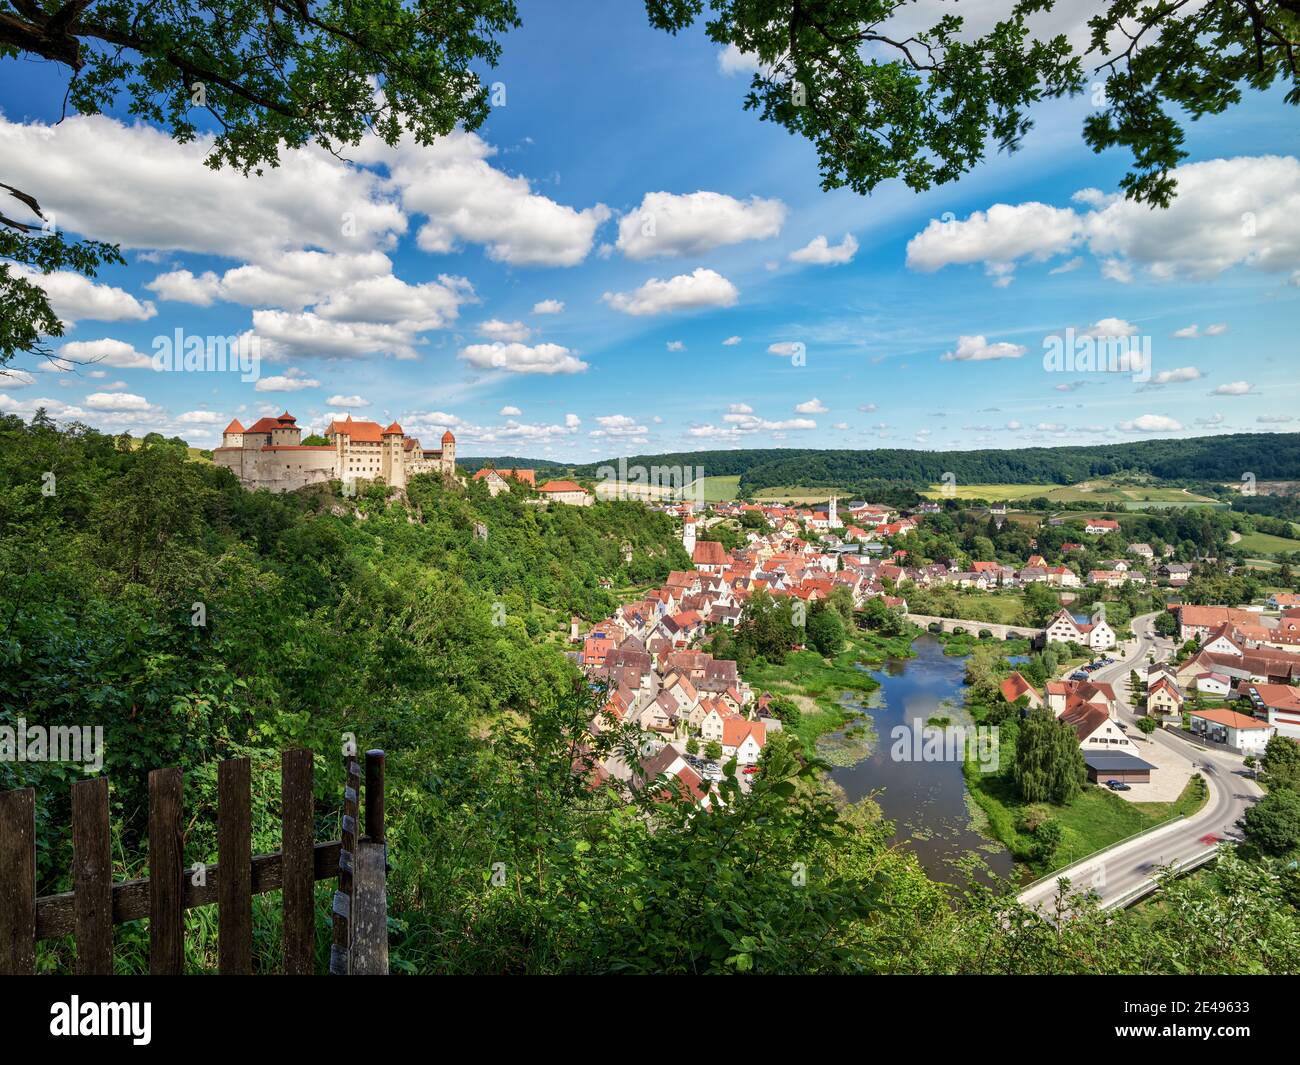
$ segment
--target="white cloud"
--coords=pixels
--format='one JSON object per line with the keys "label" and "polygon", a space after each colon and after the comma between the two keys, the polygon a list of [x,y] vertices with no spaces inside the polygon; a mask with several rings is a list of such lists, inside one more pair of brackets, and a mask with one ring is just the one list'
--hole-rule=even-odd
{"label": "white cloud", "polygon": [[138,351],[126,342],[109,338],[87,341],[73,341],[62,344],[58,350],[58,356],[83,365],[93,363],[119,369],[149,369],[153,366],[150,357]]}
{"label": "white cloud", "polygon": [[369,406],[369,401],[360,395],[341,395],[330,396],[325,402],[327,406],[334,408],[345,408],[364,407]]}
{"label": "white cloud", "polygon": [[1004,266],[1024,257],[1041,261],[1069,248],[1080,238],[1081,222],[1073,210],[1052,207],[1037,201],[1018,205],[994,204],[987,212],[977,211],[964,221],[931,221],[926,228],[912,238],[907,245],[907,266],[928,273],[950,264],[981,262],[995,264],[1005,273]]}
{"label": "white cloud", "polygon": [[558,314],[563,312],[565,305],[563,301],[552,299],[547,299],[535,303],[532,310],[534,314],[541,315],[545,315]]}
{"label": "white cloud", "polygon": [[1215,323],[1207,326],[1202,333],[1198,325],[1194,323],[1174,331],[1173,337],[1183,339],[1193,339],[1203,336],[1217,336],[1227,332],[1228,326],[1224,323]]}
{"label": "white cloud", "polygon": [[20,265],[11,265],[10,269],[14,275],[29,281],[44,290],[55,313],[66,323],[73,323],[85,319],[104,321],[147,320],[155,316],[158,311],[151,301],[141,301],[121,288],[98,283],[71,271],[57,271],[44,275]]}
{"label": "white cloud", "polygon": [[226,421],[225,416],[218,412],[199,410],[193,410],[176,416],[175,421],[179,424],[200,426],[209,425],[219,425]]}
{"label": "white cloud", "polygon": [[370,355],[390,355],[406,359],[415,358],[414,341],[410,330],[399,325],[382,323],[331,321],[316,312],[292,313],[274,310],[258,310],[253,312],[253,331],[257,337],[270,343],[270,355],[289,355],[340,357],[360,357]]}
{"label": "white cloud", "polygon": [[859,247],[857,240],[850,234],[846,234],[839,245],[830,246],[825,235],[816,236],[807,246],[790,253],[789,259],[796,262],[826,265],[837,265],[846,263],[852,260]]}
{"label": "white cloud", "polygon": [[1152,383],[1158,385],[1173,383],[1178,383],[1197,380],[1203,377],[1202,371],[1196,367],[1182,367],[1159,372],[1152,377]]}
{"label": "white cloud", "polygon": [[516,417],[522,415],[522,410],[517,407],[509,405],[502,407],[498,414],[503,417]]}
{"label": "white cloud", "polygon": [[532,334],[531,328],[521,321],[506,322],[498,319],[491,319],[480,324],[477,328],[479,333],[495,340],[511,342],[523,342],[529,339]]}
{"label": "white cloud", "polygon": [[652,278],[632,292],[615,293],[607,292],[601,298],[613,309],[634,316],[653,315],[683,310],[734,305],[739,294],[735,286],[726,278],[710,269],[698,267],[693,273],[677,275],[667,280]]}
{"label": "white cloud", "polygon": [[568,348],[552,343],[543,343],[532,346],[521,343],[494,342],[486,344],[475,344],[462,348],[459,353],[460,358],[481,369],[498,369],[516,373],[567,374],[582,372],[588,368],[588,364],[575,357]]}
{"label": "white cloud", "polygon": [[0,368],[0,389],[11,389],[15,390],[30,386],[36,380],[31,373],[10,368]]}
{"label": "white cloud", "polygon": [[180,269],[159,275],[143,286],[165,301],[180,302],[201,306],[209,306],[222,296],[221,278],[212,270],[196,276],[189,270]]}
{"label": "white cloud", "polygon": [[624,414],[597,416],[595,420],[602,428],[590,431],[589,435],[593,437],[644,437],[648,430],[646,426],[637,423],[635,419]]}
{"label": "white cloud", "polygon": [[670,352],[678,352],[686,350],[686,345],[680,340],[668,341],[666,345],[666,350]]}
{"label": "white cloud", "polygon": [[[72,115],[53,126],[14,123],[0,115],[0,156],[6,160],[6,181],[18,187],[39,189],[42,205],[56,216],[60,228],[122,245],[125,249],[165,249],[226,256],[235,260],[269,262],[284,249],[314,247],[345,253],[384,246],[407,225],[378,173],[346,165],[318,147],[283,150],[279,166],[247,178],[231,167],[214,170],[204,165],[213,138],[205,134],[184,145],[145,123],[128,125],[108,117]],[[350,233],[344,233],[345,214],[350,215]]]}
{"label": "white cloud", "polygon": [[988,343],[983,335],[960,336],[955,350],[944,353],[941,357],[941,361],[984,361],[1022,357],[1028,350],[1026,346],[1004,342]]}
{"label": "white cloud", "polygon": [[1137,327],[1124,319],[1111,317],[1102,319],[1078,331],[1078,336],[1100,339],[1124,338],[1136,335],[1138,331]]}
{"label": "white cloud", "polygon": [[785,341],[771,343],[767,349],[767,353],[783,357],[789,357],[803,350],[802,342],[796,342]]}
{"label": "white cloud", "polygon": [[827,413],[828,409],[819,399],[814,398],[809,400],[795,405],[794,409],[796,413],[807,414],[816,414]]}
{"label": "white cloud", "polygon": [[1256,418],[1257,423],[1264,424],[1286,424],[1295,421],[1293,416],[1281,414],[1275,415],[1261,415]]}
{"label": "white cloud", "polygon": [[108,412],[145,411],[152,409],[152,405],[142,396],[131,393],[119,392],[115,393],[97,392],[86,396],[83,402],[84,406],[92,410]]}
{"label": "white cloud", "polygon": [[728,406],[728,412],[735,414],[749,414],[753,413],[753,408],[747,404],[743,403],[733,403]]}
{"label": "white cloud", "polygon": [[579,211],[534,192],[527,178],[508,175],[487,162],[498,151],[475,133],[456,131],[424,147],[407,141],[394,150],[373,136],[348,153],[359,161],[386,164],[406,210],[426,217],[417,234],[417,246],[428,252],[442,254],[455,250],[462,241],[483,245],[489,259],[514,265],[574,266],[584,260],[591,249],[597,228],[611,215],[602,203]]}
{"label": "white cloud", "polygon": [[741,73],[750,74],[759,72],[764,69],[756,54],[742,52],[735,43],[731,43],[717,53],[717,61],[719,72],[724,75],[729,76]]}
{"label": "white cloud", "polygon": [[255,385],[255,390],[259,392],[295,392],[320,387],[320,382],[309,377],[300,370],[290,367],[284,374],[259,378]]}
{"label": "white cloud", "polygon": [[1083,209],[1057,208],[1033,201],[1018,205],[998,204],[963,221],[933,222],[909,241],[907,263],[914,269],[929,272],[950,264],[981,262],[1000,279],[1020,259],[1042,260],[1083,245],[1099,260],[1103,277],[1128,284],[1141,269],[1153,280],[1209,280],[1234,267],[1248,267],[1271,273],[1293,273],[1300,264],[1300,160],[1287,155],[1219,159],[1186,164],[1173,171],[1178,193],[1169,208],[1152,210],[1148,205],[1086,189],[1073,197]]}
{"label": "white cloud", "polygon": [[616,247],[626,257],[633,260],[698,254],[722,246],[772,237],[779,233],[786,215],[786,206],[778,200],[752,197],[746,202],[717,192],[700,191],[683,195],[659,192],[646,193],[640,205],[620,219]]}
{"label": "white cloud", "polygon": [[723,346],[735,346],[741,343],[741,337],[737,335],[732,335],[722,341]]}
{"label": "white cloud", "polygon": [[1144,414],[1131,421],[1120,422],[1117,426],[1120,430],[1128,432],[1163,432],[1178,431],[1182,429],[1182,425],[1176,420],[1168,416],[1152,414]]}
{"label": "white cloud", "polygon": [[1238,396],[1248,394],[1252,392],[1253,387],[1248,381],[1236,381],[1217,386],[1213,391],[1213,394],[1225,396]]}

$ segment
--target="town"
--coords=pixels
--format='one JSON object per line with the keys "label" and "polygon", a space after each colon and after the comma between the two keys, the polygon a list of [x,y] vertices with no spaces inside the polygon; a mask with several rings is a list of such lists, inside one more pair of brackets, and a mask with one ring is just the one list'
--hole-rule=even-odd
{"label": "town", "polygon": [[[638,726],[647,737],[637,766],[616,753],[598,766],[593,782],[632,788],[672,781],[681,796],[706,808],[715,801],[725,762],[733,759],[743,788],[757,771],[767,737],[784,726],[771,707],[772,696],[747,684],[734,661],[719,660],[700,648],[713,629],[740,625],[750,598],[761,592],[787,603],[798,625],[811,605],[844,588],[859,612],[872,600],[918,630],[966,633],[990,640],[1027,637],[1039,648],[1056,645],[1082,659],[1040,688],[1015,671],[1000,684],[1002,699],[1024,710],[1045,708],[1075,731],[1090,780],[1135,801],[1171,801],[1196,771],[1197,749],[1160,746],[1146,738],[1156,729],[1178,733],[1255,766],[1274,735],[1300,741],[1300,594],[1277,592],[1256,606],[1182,604],[1177,599],[1196,571],[1197,562],[1174,562],[1174,546],[1124,541],[1119,521],[1094,518],[1049,521],[1045,540],[1074,531],[1081,541],[1059,540],[1050,562],[1032,537],[1022,566],[986,561],[909,564],[907,549],[893,546],[941,514],[940,505],[926,502],[906,511],[862,501],[843,503],[833,496],[820,508],[734,502],[658,506],[681,521],[682,543],[695,568],[671,573],[666,583],[586,628],[573,617],[570,637],[582,645],[576,659],[606,700],[590,727],[597,733],[613,724]],[[967,603],[978,602],[978,593],[1045,588],[1061,604],[1036,626],[986,623],[914,613],[908,601],[941,589],[962,589]],[[1133,620],[1133,630],[1106,621],[1106,602],[1079,616],[1068,607],[1077,589],[1146,588],[1169,600],[1164,611]],[[703,535],[744,518],[745,543],[731,550]],[[1089,566],[1078,562],[1098,555],[1092,542],[1117,554]],[[1006,508],[992,508],[990,522],[1005,521]]]}

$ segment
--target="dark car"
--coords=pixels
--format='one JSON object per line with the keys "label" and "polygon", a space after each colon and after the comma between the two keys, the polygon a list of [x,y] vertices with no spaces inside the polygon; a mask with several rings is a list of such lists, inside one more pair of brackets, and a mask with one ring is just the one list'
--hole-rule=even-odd
{"label": "dark car", "polygon": [[1114,779],[1110,779],[1105,782],[1106,786],[1113,791],[1126,791],[1131,790],[1131,786],[1124,782]]}

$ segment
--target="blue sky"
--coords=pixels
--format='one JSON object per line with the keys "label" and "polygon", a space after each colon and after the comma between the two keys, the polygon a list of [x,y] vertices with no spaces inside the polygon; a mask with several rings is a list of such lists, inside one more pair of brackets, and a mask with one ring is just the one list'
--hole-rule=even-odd
{"label": "blue sky", "polygon": [[[870,196],[822,191],[811,147],[739,107],[749,78],[696,28],[676,38],[649,29],[640,4],[526,2],[496,71],[506,97],[475,135],[457,135],[428,152],[363,144],[344,163],[315,152],[292,153],[275,175],[245,179],[201,167],[202,144],[184,147],[114,117],[57,121],[63,86],[52,67],[0,62],[0,152],[7,180],[37,195],[65,230],[121,242],[130,265],[104,270],[93,287],[66,277],[48,282],[55,306],[70,328],[56,349],[96,363],[65,374],[27,360],[0,391],[0,409],[28,413],[36,406],[110,430],[171,432],[212,447],[226,422],[290,409],[306,427],[343,415],[393,421],[430,442],[452,427],[462,455],[505,454],[578,461],[649,451],[768,446],[954,448],[1105,443],[1147,437],[1294,430],[1300,200],[1294,109],[1258,95],[1224,115],[1190,125],[1179,200],[1162,214],[1114,198],[1127,161],[1120,151],[1094,156],[1080,141],[1088,97],[1043,105],[1020,153],[993,157],[961,181],[920,195],[892,182]],[[229,373],[155,373],[147,357],[178,328],[188,336],[255,334],[262,359],[256,383]],[[1151,358],[1146,373],[1047,372],[1043,339],[1069,329],[1143,346]]]}

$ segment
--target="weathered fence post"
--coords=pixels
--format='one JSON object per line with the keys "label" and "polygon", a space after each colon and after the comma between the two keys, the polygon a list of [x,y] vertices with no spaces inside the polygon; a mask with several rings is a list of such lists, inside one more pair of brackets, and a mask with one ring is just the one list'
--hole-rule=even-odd
{"label": "weathered fence post", "polygon": [[35,789],[28,788],[0,794],[0,975],[25,975],[34,972],[36,931],[35,854]]}
{"label": "weathered fence post", "polygon": [[106,776],[74,783],[71,788],[74,865],[74,918],[78,973],[82,975],[110,975],[113,971],[113,928],[109,788]]}
{"label": "weathered fence post", "polygon": [[311,975],[314,971],[315,944],[314,871],[314,772],[312,751],[303,749],[283,751],[281,762],[283,880],[282,885],[283,925],[283,967],[286,975]]}
{"label": "weathered fence post", "polygon": [[246,975],[252,972],[251,771],[249,759],[221,761],[218,766],[218,943],[219,973],[224,974]]}
{"label": "weathered fence post", "polygon": [[179,975],[183,972],[184,894],[185,875],[182,839],[183,774],[179,768],[152,770],[149,775],[149,866],[150,968],[153,975]]}

